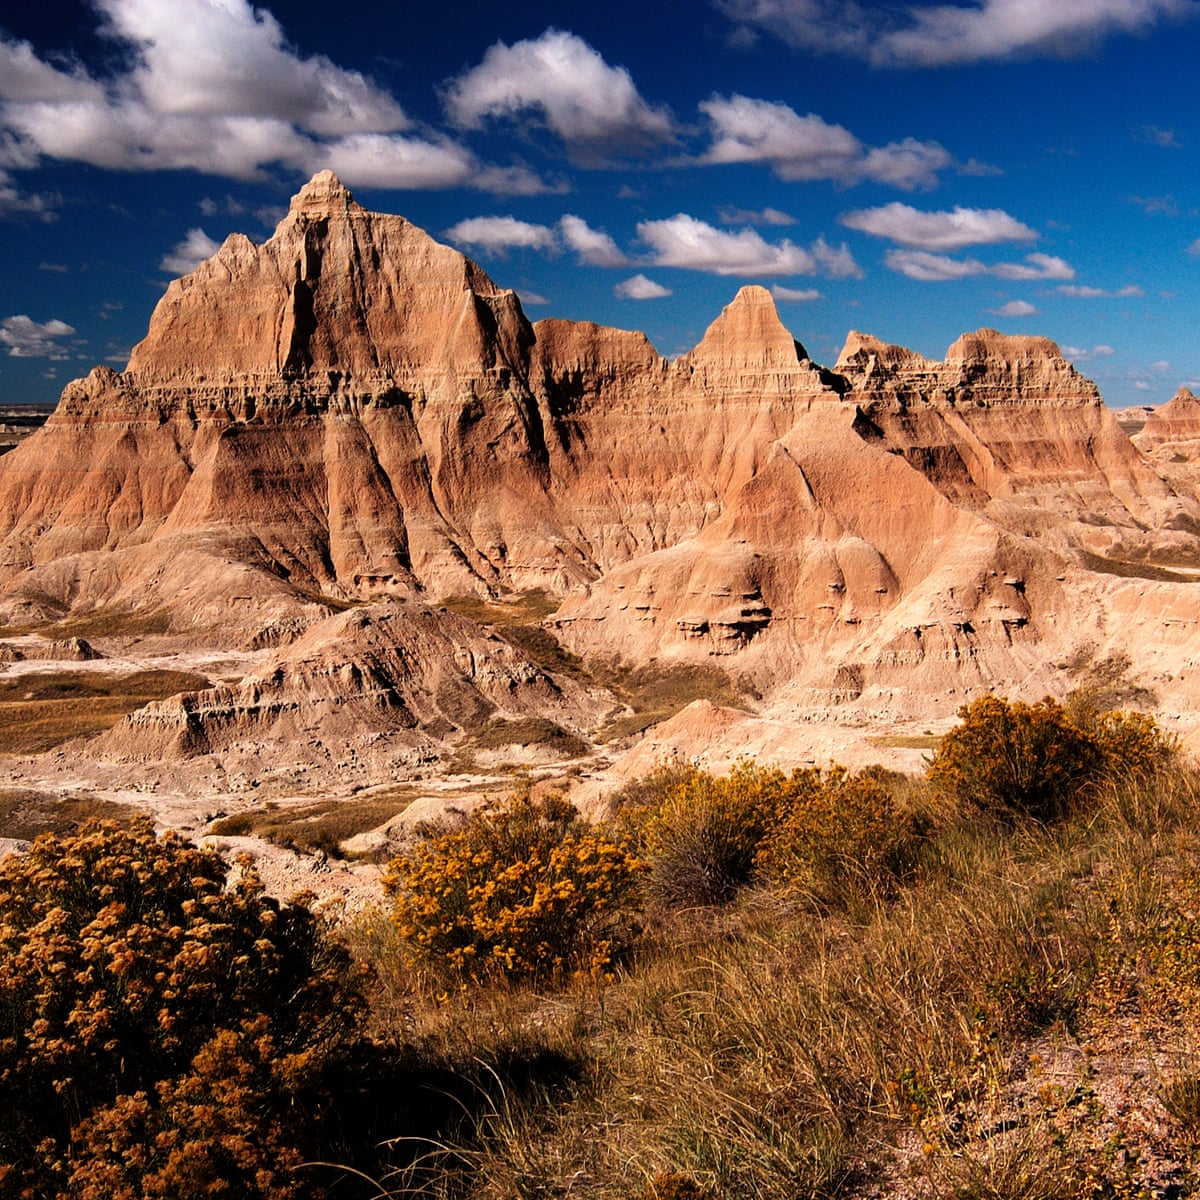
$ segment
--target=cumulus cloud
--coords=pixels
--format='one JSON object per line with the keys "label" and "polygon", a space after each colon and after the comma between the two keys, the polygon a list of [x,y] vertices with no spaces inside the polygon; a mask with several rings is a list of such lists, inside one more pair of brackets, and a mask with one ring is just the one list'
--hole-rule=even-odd
{"label": "cumulus cloud", "polygon": [[1144,295],[1143,290],[1135,285],[1130,285],[1117,290],[1107,290],[1091,286],[1073,285],[1062,285],[1057,288],[1058,293],[1071,298],[1091,299],[1096,298],[1117,298],[1136,297]]}
{"label": "cumulus cloud", "polygon": [[0,344],[8,348],[7,352],[10,357],[25,358],[43,357],[58,361],[70,358],[60,339],[74,335],[75,328],[56,318],[43,323],[34,322],[29,316],[23,314],[9,317],[0,322]]}
{"label": "cumulus cloud", "polygon": [[834,180],[848,185],[870,180],[909,190],[936,185],[939,172],[952,164],[951,157],[940,144],[909,139],[876,148],[867,147],[848,130],[811,113],[802,116],[786,104],[736,95],[726,97],[714,96],[698,106],[710,122],[711,144],[698,161],[708,164],[761,163],[769,166],[779,178],[789,181]]}
{"label": "cumulus cloud", "polygon": [[671,290],[650,279],[640,273],[616,285],[613,290],[616,297],[625,299],[644,300],[663,298],[673,294]]}
{"label": "cumulus cloud", "polygon": [[217,252],[220,246],[200,228],[194,228],[189,230],[185,238],[160,260],[159,267],[173,276],[181,276],[189,273]]}
{"label": "cumulus cloud", "polygon": [[1085,361],[1092,358],[1108,357],[1114,355],[1115,351],[1111,346],[1104,344],[1099,344],[1090,349],[1082,347],[1069,346],[1065,345],[1061,347],[1063,353],[1066,358],[1073,361]]}
{"label": "cumulus cloud", "polygon": [[1012,318],[1018,318],[1036,315],[1038,311],[1035,306],[1024,300],[1014,300],[1006,303],[997,308],[990,310],[994,315]]}
{"label": "cumulus cloud", "polygon": [[949,256],[918,250],[891,250],[885,256],[885,263],[890,269],[916,280],[928,282],[943,282],[976,276],[989,275],[1008,280],[1030,281],[1043,280],[1070,279],[1074,277],[1074,269],[1060,257],[1039,253],[1029,254],[1022,263],[1007,263],[987,264],[977,259],[956,259]]}
{"label": "cumulus cloud", "polygon": [[317,134],[328,135],[397,130],[408,126],[407,118],[393,98],[358,72],[339,67],[323,55],[304,58],[286,44],[282,28],[270,13],[239,0],[224,0],[220,3],[183,0],[93,0],[106,19],[105,33],[138,46],[137,63],[127,81],[157,113],[234,117],[249,114],[291,122]]}
{"label": "cumulus cloud", "polygon": [[1187,253],[1193,256],[1200,257],[1200,239],[1197,239],[1187,246]]}
{"label": "cumulus cloud", "polygon": [[28,215],[48,221],[55,218],[55,210],[59,202],[57,197],[41,194],[33,194],[22,192],[6,171],[0,170],[0,218],[16,215]]}
{"label": "cumulus cloud", "polygon": [[789,303],[807,303],[821,298],[821,293],[816,289],[792,289],[775,283],[770,289],[773,297],[779,301]]}
{"label": "cumulus cloud", "polygon": [[1162,148],[1179,149],[1181,145],[1175,130],[1154,125],[1143,125],[1137,131],[1136,135],[1138,140]]}
{"label": "cumulus cloud", "polygon": [[102,22],[98,32],[128,50],[117,69],[95,78],[79,64],[42,60],[28,42],[0,38],[0,167],[32,167],[44,159],[75,161],[113,170],[192,170],[239,179],[260,179],[272,165],[307,173],[331,165],[351,184],[395,188],[469,186],[501,193],[525,194],[548,189],[525,169],[492,167],[447,137],[419,132],[390,93],[358,71],[342,68],[323,55],[305,56],[287,43],[281,26],[267,10],[237,0],[93,0]]}
{"label": "cumulus cloud", "polygon": [[823,272],[834,277],[859,276],[861,272],[846,246],[832,248],[820,238],[808,249],[785,239],[778,243],[769,243],[751,228],[733,232],[718,229],[687,214],[681,213],[669,219],[642,222],[637,226],[639,236],[654,251],[654,265],[692,269],[725,276],[782,276]]}
{"label": "cumulus cloud", "polygon": [[462,129],[478,129],[490,118],[514,118],[533,113],[569,146],[577,158],[587,161],[643,150],[674,139],[674,122],[668,108],[652,106],[641,97],[627,69],[610,65],[586,41],[571,33],[551,28],[535,39],[522,40],[510,46],[499,41],[486,52],[481,63],[452,80],[445,89],[444,100],[449,118]]}
{"label": "cumulus cloud", "polygon": [[558,242],[554,230],[547,226],[525,222],[511,216],[473,217],[459,222],[446,231],[445,236],[453,242],[481,248],[492,253],[504,254],[511,249],[531,249],[552,253],[558,250]]}
{"label": "cumulus cloud", "polygon": [[559,219],[559,228],[562,238],[568,249],[575,251],[580,261],[589,265],[605,267],[619,267],[628,265],[629,260],[609,234],[591,228],[586,221],[577,216],[568,214]]}
{"label": "cumulus cloud", "polygon": [[1031,253],[1021,264],[1001,263],[991,267],[991,273],[1002,279],[1026,281],[1051,280],[1068,280],[1074,278],[1074,269],[1061,257],[1040,253]]}
{"label": "cumulus cloud", "polygon": [[755,225],[788,226],[796,223],[796,218],[780,210],[770,207],[759,210],[749,210],[731,207],[723,207],[717,211],[719,219],[723,224],[736,225]]}
{"label": "cumulus cloud", "polygon": [[891,240],[906,246],[933,251],[952,251],[970,246],[1016,241],[1034,241],[1038,236],[1037,232],[1000,209],[984,210],[957,206],[951,211],[925,212],[899,202],[893,202],[885,206],[846,213],[839,220],[847,227]]}
{"label": "cumulus cloud", "polygon": [[554,255],[564,248],[575,253],[579,262],[592,266],[617,267],[629,265],[630,260],[608,233],[594,229],[581,217],[567,213],[553,226],[529,223],[511,216],[479,217],[461,221],[445,232],[452,241],[479,247],[494,253],[503,253],[512,248],[531,249]]}
{"label": "cumulus cloud", "polygon": [[1194,16],[1198,10],[1194,0],[1077,0],[1033,5],[1027,0],[976,0],[972,3],[901,4],[885,10],[844,0],[714,0],[744,35],[765,31],[800,49],[853,56],[884,67],[935,67],[1036,56],[1069,56],[1086,52],[1109,35],[1144,31],[1163,21]]}

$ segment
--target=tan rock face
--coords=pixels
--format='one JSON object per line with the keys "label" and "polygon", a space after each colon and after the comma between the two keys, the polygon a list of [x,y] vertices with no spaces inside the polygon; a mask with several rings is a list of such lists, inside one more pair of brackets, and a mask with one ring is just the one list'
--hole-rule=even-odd
{"label": "tan rock face", "polygon": [[1187,387],[1181,387],[1167,404],[1149,414],[1142,429],[1133,440],[1146,454],[1165,450],[1170,454],[1194,459],[1200,447],[1200,401]]}
{"label": "tan rock face", "polygon": [[[271,238],[259,246],[235,234],[208,263],[170,285],[123,374],[100,368],[69,386],[48,425],[0,461],[0,607],[10,616],[45,617],[109,607],[162,611],[174,631],[257,647],[289,641],[326,613],[317,596],[386,601],[541,587],[565,599],[554,626],[577,653],[639,663],[651,657],[719,663],[778,703],[955,708],[972,691],[1018,683],[1056,691],[1046,664],[1079,642],[1119,643],[1104,613],[1135,610],[1125,595],[1164,550],[1176,564],[1196,554],[1200,512],[1194,491],[1166,479],[1127,441],[1095,390],[1048,341],[982,331],[959,338],[940,362],[853,332],[832,372],[810,361],[761,287],[742,288],[691,353],[668,363],[642,334],[550,319],[530,326],[512,292],[402,218],[366,212],[327,171],[304,187]],[[279,730],[296,696],[368,695],[355,681],[309,669],[305,658],[279,660],[280,680],[194,702]],[[349,620],[330,623],[362,675],[375,643]],[[413,639],[411,655],[445,656],[468,633],[451,627]],[[422,686],[397,706],[420,723],[441,719]],[[1176,580],[1156,578],[1161,614],[1190,611]],[[146,718],[176,736],[187,705]],[[1071,602],[1085,580],[1095,609],[1081,618]],[[1171,420],[1180,431],[1191,420],[1181,399]]]}
{"label": "tan rock face", "polygon": [[179,696],[136,711],[98,739],[93,752],[102,757],[134,761],[159,761],[215,753],[230,761],[254,757],[264,745],[291,745],[293,756],[317,762],[349,747],[366,756],[382,736],[390,740],[392,757],[415,763],[435,759],[438,745],[495,718],[543,717],[569,728],[591,725],[612,708],[612,702],[568,681],[554,681],[519,650],[462,618],[416,605],[378,605],[368,611],[356,609],[316,625],[300,639],[275,653],[242,683]]}

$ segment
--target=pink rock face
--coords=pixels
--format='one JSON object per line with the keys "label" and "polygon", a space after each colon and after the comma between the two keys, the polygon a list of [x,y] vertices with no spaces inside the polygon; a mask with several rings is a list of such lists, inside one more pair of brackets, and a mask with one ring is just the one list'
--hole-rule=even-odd
{"label": "pink rock face", "polygon": [[[366,212],[329,171],[303,187],[272,237],[260,246],[236,234],[208,261],[169,287],[123,374],[100,368],[69,386],[48,425],[0,461],[0,603],[9,617],[47,617],[102,608],[155,608],[178,630],[254,644],[313,620],[314,593],[339,599],[426,598],[539,587],[565,599],[556,628],[578,653],[640,662],[651,656],[731,662],[758,686],[844,699],[879,687],[962,696],[961,687],[1022,678],[1081,634],[1062,623],[1067,578],[1095,561],[1145,562],[1165,546],[1175,558],[1193,552],[1200,511],[1194,493],[1175,489],[1130,445],[1094,389],[1049,341],[981,331],[958,339],[940,362],[853,332],[833,371],[818,366],[784,326],[766,289],[743,287],[689,354],[668,363],[642,334],[553,319],[529,325],[515,294],[402,218]],[[1179,397],[1162,415],[1181,429],[1191,418]]]}

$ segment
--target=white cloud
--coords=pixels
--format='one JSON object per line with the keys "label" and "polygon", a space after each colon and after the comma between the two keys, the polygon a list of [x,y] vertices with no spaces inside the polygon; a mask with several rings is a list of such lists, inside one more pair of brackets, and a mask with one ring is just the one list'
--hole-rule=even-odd
{"label": "white cloud", "polygon": [[1137,130],[1137,137],[1140,141],[1163,148],[1177,149],[1182,147],[1176,131],[1170,128],[1165,128],[1150,124],[1142,126]]}
{"label": "white cloud", "polygon": [[548,28],[540,37],[508,45],[499,41],[486,52],[481,63],[451,81],[443,94],[450,120],[465,129],[478,129],[490,118],[513,118],[533,112],[584,160],[642,150],[674,138],[674,122],[668,108],[651,106],[640,95],[626,68],[610,66],[586,41],[566,31]]}
{"label": "white cloud", "polygon": [[553,253],[558,250],[558,243],[554,230],[546,226],[522,221],[511,216],[493,216],[472,218],[461,221],[446,231],[445,236],[453,242],[481,248],[489,252],[502,254],[511,249],[530,249]]}
{"label": "white cloud", "polygon": [[341,68],[324,56],[302,57],[286,44],[282,29],[271,13],[237,0],[93,0],[107,19],[106,33],[138,46],[138,61],[128,81],[156,113],[198,116],[256,116],[284,120],[321,135],[393,131],[408,126],[407,118],[393,98],[358,72]]}
{"label": "white cloud", "polygon": [[18,214],[28,214],[46,221],[55,219],[55,209],[59,202],[57,197],[46,195],[24,193],[19,189],[6,171],[0,169],[0,218]]}
{"label": "white cloud", "polygon": [[879,148],[866,147],[848,130],[811,113],[802,116],[788,105],[734,94],[729,97],[714,96],[698,106],[711,122],[711,145],[698,161],[708,164],[759,163],[769,165],[779,178],[789,181],[835,180],[849,185],[870,179],[908,190],[937,184],[937,172],[951,165],[951,156],[937,143],[924,143],[909,139]]}
{"label": "white cloud", "polygon": [[1065,345],[1061,347],[1064,356],[1070,360],[1077,361],[1085,361],[1091,358],[1112,356],[1116,352],[1111,346],[1104,344],[1099,344],[1090,349]]}
{"label": "white cloud", "polygon": [[629,260],[609,234],[591,228],[583,218],[569,214],[563,216],[558,224],[562,238],[567,247],[577,253],[581,262],[591,265],[605,267],[619,267],[628,265]]}
{"label": "white cloud", "polygon": [[402,189],[441,188],[467,185],[478,170],[474,157],[464,148],[448,140],[433,142],[400,134],[365,133],[340,138],[313,150],[308,166],[311,170],[327,166],[344,179],[352,181],[358,186]]}
{"label": "white cloud", "polygon": [[786,239],[778,243],[769,243],[752,229],[731,232],[718,229],[687,214],[681,213],[669,219],[643,222],[638,225],[638,235],[654,252],[654,265],[692,269],[727,276],[780,276],[816,273],[821,270],[836,277],[862,274],[845,246],[833,249],[820,239],[809,250]]}
{"label": "white cloud", "polygon": [[770,289],[773,297],[777,300],[788,303],[807,303],[821,298],[821,293],[816,289],[791,289],[775,283]]}
{"label": "white cloud", "polygon": [[1096,298],[1117,298],[1136,297],[1144,295],[1143,290],[1135,285],[1130,285],[1117,290],[1107,290],[1091,286],[1077,285],[1061,285],[1056,289],[1058,293],[1071,298],[1091,299]]}
{"label": "white cloud", "polygon": [[70,357],[58,339],[74,335],[75,328],[56,318],[43,323],[34,322],[29,316],[21,314],[8,317],[0,322],[0,345],[6,346],[10,357],[24,358],[43,357],[62,362]]}
{"label": "white cloud", "polygon": [[990,310],[994,315],[1012,318],[1018,318],[1036,315],[1038,311],[1035,306],[1024,300],[1014,300],[1006,303],[997,308]]}
{"label": "white cloud", "polygon": [[1040,253],[1027,254],[1023,264],[1001,263],[991,268],[991,273],[1002,279],[1026,281],[1047,280],[1068,280],[1074,278],[1074,269],[1061,257]]}
{"label": "white cloud", "polygon": [[890,250],[885,256],[885,264],[892,270],[919,281],[947,281],[986,274],[989,268],[983,263],[974,259],[960,260],[944,255],[915,250]]}
{"label": "white cloud", "polygon": [[1200,239],[1197,239],[1188,245],[1187,251],[1190,255],[1200,257]]}
{"label": "white cloud", "polygon": [[75,161],[113,170],[192,170],[239,179],[260,179],[271,165],[308,173],[332,165],[350,185],[398,188],[469,186],[509,195],[551,190],[526,169],[489,166],[446,136],[419,134],[392,95],[358,71],[341,68],[322,55],[304,56],[287,43],[280,25],[270,13],[243,0],[93,0],[103,20],[99,32],[126,49],[119,67],[102,78],[89,76],[81,66],[40,60],[29,43],[0,38],[0,167],[33,167],[43,158]]}
{"label": "white cloud", "polygon": [[1002,210],[956,207],[950,211],[924,212],[898,201],[885,206],[846,213],[839,220],[847,227],[891,240],[906,246],[933,251],[953,251],[969,246],[1015,241],[1033,241],[1039,236],[1036,232]]}
{"label": "white cloud", "polygon": [[159,267],[173,276],[180,276],[190,273],[204,261],[216,254],[220,246],[200,228],[194,228],[189,230],[185,238],[160,260]]}
{"label": "white cloud", "polygon": [[716,0],[717,6],[744,31],[763,30],[799,48],[858,57],[882,67],[932,67],[1040,55],[1065,56],[1085,53],[1110,34],[1140,32],[1162,21],[1196,15],[1194,0],[1059,0],[1055,3],[1038,3],[1027,0],[977,0],[969,5],[944,3],[899,5],[880,11],[880,7],[837,0]]}
{"label": "white cloud", "polygon": [[522,304],[528,306],[543,306],[549,304],[549,300],[536,292],[520,289],[518,293]]}
{"label": "white cloud", "polygon": [[796,223],[796,218],[780,210],[770,207],[759,210],[749,210],[731,207],[722,207],[718,212],[718,217],[723,224],[738,225],[757,225],[788,226]]}
{"label": "white cloud", "polygon": [[1171,365],[1169,361],[1165,360],[1160,360],[1151,364],[1150,369],[1156,372],[1167,372],[1171,370]]}
{"label": "white cloud", "polygon": [[891,250],[885,256],[885,263],[889,268],[910,278],[922,281],[950,281],[974,276],[989,275],[1008,280],[1026,281],[1074,278],[1074,270],[1061,258],[1040,253],[1029,254],[1022,263],[1001,263],[989,265],[977,259],[956,259],[949,256],[917,250]]}
{"label": "white cloud", "polygon": [[671,290],[650,279],[640,273],[616,285],[613,290],[615,295],[619,298],[638,300],[647,300],[667,297],[673,294]]}

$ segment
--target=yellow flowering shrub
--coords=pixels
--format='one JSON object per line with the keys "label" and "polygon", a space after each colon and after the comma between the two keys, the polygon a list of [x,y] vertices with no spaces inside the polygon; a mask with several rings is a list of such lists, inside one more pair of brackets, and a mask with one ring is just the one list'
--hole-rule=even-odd
{"label": "yellow flowering shrub", "polygon": [[927,771],[930,783],[967,804],[1000,817],[1029,817],[1042,822],[1054,820],[1071,811],[1103,774],[1106,761],[1096,737],[1076,725],[1066,709],[1049,697],[1033,705],[986,695],[959,710],[960,724],[944,737]]}
{"label": "yellow flowering shrub", "polygon": [[929,767],[928,778],[933,785],[986,812],[1006,817],[1027,816],[1046,823],[1065,815],[1092,794],[1103,779],[1149,778],[1169,764],[1177,752],[1175,739],[1163,733],[1151,716],[1136,712],[1096,712],[1085,705],[1066,708],[1049,697],[1033,705],[987,695],[959,710],[960,724],[945,737]]}
{"label": "yellow flowering shrub", "polygon": [[1161,731],[1153,717],[1140,712],[1110,711],[1093,716],[1083,727],[1094,737],[1104,760],[1106,773],[1118,778],[1137,780],[1152,777],[1171,763],[1178,753],[1178,738]]}
{"label": "yellow flowering shrub", "polygon": [[821,907],[837,906],[854,897],[880,898],[890,895],[913,870],[916,854],[926,835],[926,824],[918,815],[899,807],[884,780],[876,773],[849,774],[844,767],[834,766],[824,773],[814,770],[793,772],[785,789],[786,804],[779,824],[765,838],[755,861],[764,878],[780,890]]}
{"label": "yellow flowering shrub", "polygon": [[756,856],[763,838],[777,823],[793,792],[806,786],[807,776],[801,771],[790,778],[777,768],[766,768],[743,759],[727,777],[715,777],[693,766],[678,770],[657,807],[646,816],[641,829],[641,846],[647,868],[645,890],[651,898],[670,905],[710,905],[728,902],[754,875]]}
{"label": "yellow flowering shrub", "polygon": [[476,981],[503,976],[559,976],[566,972],[603,973],[610,968],[624,938],[640,863],[629,846],[602,827],[583,822],[571,804],[556,796],[538,802],[520,793],[506,803],[483,807],[460,827],[434,835],[392,861],[383,885],[392,902],[395,922],[417,959],[448,967]]}
{"label": "yellow flowering shrub", "polygon": [[[0,1106],[0,1195],[73,1197],[222,1196],[283,1200],[299,1193],[284,1168],[296,1158],[306,1133],[303,1112],[320,1108],[317,1068],[350,1032],[362,1013],[362,1001],[347,957],[327,944],[317,918],[302,904],[282,905],[265,895],[258,879],[248,871],[229,889],[226,861],[171,834],[157,839],[148,820],[126,829],[109,824],[68,837],[42,836],[27,853],[0,861]],[[178,1160],[187,1144],[187,1186]]]}

